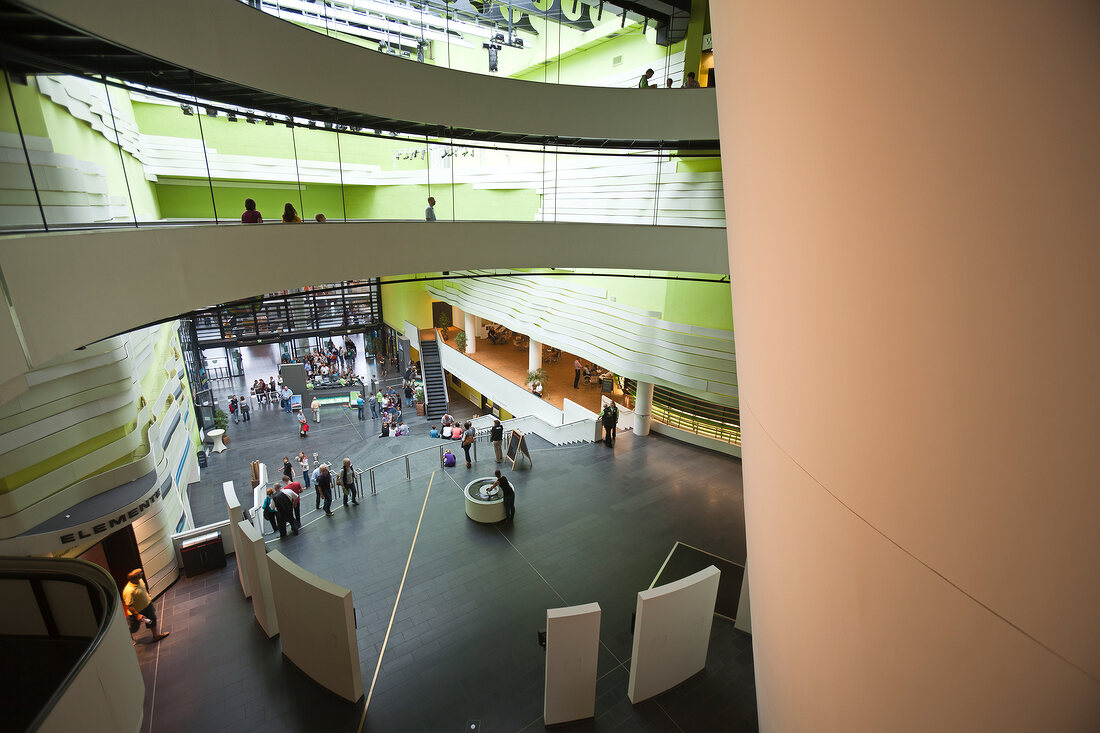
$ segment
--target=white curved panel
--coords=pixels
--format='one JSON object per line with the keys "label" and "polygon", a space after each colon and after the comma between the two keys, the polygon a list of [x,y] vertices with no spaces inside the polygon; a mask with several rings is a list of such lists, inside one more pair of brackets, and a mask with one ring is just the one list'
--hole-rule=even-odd
{"label": "white curved panel", "polygon": [[[136,328],[144,322],[170,318],[195,308],[314,283],[408,273],[411,261],[431,263],[440,270],[522,267],[568,267],[621,268],[625,262],[634,268],[725,274],[728,270],[723,229],[583,224],[500,222],[372,222],[341,224],[229,225],[38,234],[6,239],[0,251],[0,261],[32,360],[38,365],[75,347]],[[294,261],[295,268],[254,267],[256,261]],[[403,242],[404,247],[371,246],[371,242]],[[104,283],[115,283],[110,298],[104,298]],[[300,257],[304,247],[316,256]],[[215,260],[224,266],[208,267]]]}
{"label": "white curved panel", "polygon": [[609,299],[603,294],[561,282],[552,277],[495,277],[491,279],[442,281],[439,287],[425,286],[431,295],[466,311],[495,321],[538,340],[590,360],[618,374],[671,387],[717,403],[737,405],[737,379],[732,332],[693,327],[666,321]]}
{"label": "white curved panel", "polygon": [[[256,12],[245,5],[227,0],[191,0],[186,4],[167,0],[114,0],[109,3],[89,3],[84,0],[28,0],[24,3],[73,26],[152,57],[284,97],[394,119],[482,130],[572,137],[659,140],[715,140],[718,136],[714,89],[655,92],[562,85],[502,79],[410,62],[333,39]],[[486,104],[495,98],[507,103]]]}

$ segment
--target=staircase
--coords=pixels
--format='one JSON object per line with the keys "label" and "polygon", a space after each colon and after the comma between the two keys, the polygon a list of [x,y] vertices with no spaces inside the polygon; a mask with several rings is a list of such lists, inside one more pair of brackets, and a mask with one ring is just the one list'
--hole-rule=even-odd
{"label": "staircase", "polygon": [[426,417],[428,421],[436,421],[446,413],[448,408],[447,394],[438,346],[433,333],[431,338],[424,338],[426,333],[422,332],[420,343],[420,355],[423,372],[426,407]]}

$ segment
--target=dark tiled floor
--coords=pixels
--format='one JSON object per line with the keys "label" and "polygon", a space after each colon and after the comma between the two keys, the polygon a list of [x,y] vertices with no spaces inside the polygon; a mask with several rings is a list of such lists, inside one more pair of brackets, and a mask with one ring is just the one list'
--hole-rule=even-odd
{"label": "dark tiled floor", "polygon": [[[350,457],[357,468],[365,469],[381,462],[425,447],[436,446],[444,441],[429,438],[427,418],[415,416],[415,408],[403,408],[402,420],[411,428],[409,436],[378,438],[381,420],[371,418],[369,409],[365,410],[365,420],[359,422],[356,410],[335,406],[321,407],[321,422],[312,422],[312,411],[307,411],[311,429],[307,438],[299,438],[297,417],[282,410],[277,402],[273,405],[254,406],[248,422],[229,422],[226,432],[232,440],[226,451],[207,455],[208,468],[201,470],[201,481],[188,487],[188,494],[196,526],[222,521],[225,517],[222,483],[232,480],[242,506],[252,506],[249,462],[256,460],[266,463],[272,479],[281,476],[283,456],[295,457],[298,451],[319,454],[319,460],[339,463],[345,457]],[[227,404],[229,395],[244,392],[243,380],[221,380],[215,383],[214,392],[220,406]],[[465,420],[475,413],[475,405],[460,398],[452,400],[451,413],[456,419]],[[405,477],[404,461],[399,461],[384,470],[385,474]],[[425,452],[415,462],[428,470],[433,465],[432,452]],[[383,385],[400,387],[401,381],[399,377],[384,380]],[[461,453],[454,443],[447,443],[456,453]],[[295,479],[301,479],[295,462]]]}
{"label": "dark tiled floor", "polygon": [[[547,608],[596,601],[603,607],[596,719],[561,727],[570,731],[756,731],[751,639],[716,617],[706,670],[670,692],[634,707],[625,697],[632,639],[628,630],[638,591],[648,587],[676,539],[737,562],[745,562],[745,538],[740,464],[734,460],[657,436],[637,437],[626,433],[611,451],[600,444],[533,450],[534,466],[511,474],[518,491],[515,523],[488,527],[466,519],[460,485],[495,468],[486,450],[475,468],[438,469],[438,453],[429,451],[411,466],[412,480],[406,479],[403,460],[379,475],[379,493],[331,518],[308,512],[302,536],[268,543],[308,569],[353,591],[364,688],[370,687],[391,615],[394,619],[364,727],[374,731],[460,731],[468,720],[480,720],[482,731],[541,730],[544,652],[535,641]],[[147,682],[146,731],[356,731],[364,704],[348,705],[318,687],[280,656],[278,640],[267,640],[252,617],[250,601],[243,599],[232,560],[228,568],[178,582],[157,603],[170,637],[160,644],[137,646]],[[327,407],[320,427],[306,441],[325,458],[349,455],[360,465],[438,442],[422,436],[398,439],[360,437],[362,423]],[[271,461],[297,447],[297,437],[285,438],[291,418],[271,410],[254,418],[250,436],[237,440],[203,475],[218,491],[210,506],[220,503],[219,469],[247,485],[247,462],[252,456]],[[426,507],[396,614],[394,604],[422,507]],[[231,434],[244,434],[245,426],[231,426]]]}

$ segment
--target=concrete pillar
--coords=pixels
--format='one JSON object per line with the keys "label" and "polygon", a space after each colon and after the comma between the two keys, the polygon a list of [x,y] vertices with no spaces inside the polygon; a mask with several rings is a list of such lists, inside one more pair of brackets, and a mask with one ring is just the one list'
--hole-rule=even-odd
{"label": "concrete pillar", "polygon": [[541,368],[542,360],[542,343],[534,340],[535,339],[530,339],[529,344],[529,361],[528,370],[531,371]]}
{"label": "concrete pillar", "polygon": [[1094,1],[996,3],[995,19],[986,0],[922,3],[840,0],[824,3],[711,2],[725,199],[737,206],[727,230],[737,356],[757,706],[761,731],[1036,730],[1052,720],[1060,730],[1096,730],[1100,714],[1100,555],[1096,447],[1098,333],[1100,117],[1098,6]]}
{"label": "concrete pillar", "polygon": [[635,399],[634,413],[635,419],[634,432],[638,435],[648,435],[650,431],[653,393],[654,389],[654,383],[638,381]]}
{"label": "concrete pillar", "polygon": [[477,332],[475,326],[475,317],[468,313],[464,313],[464,330],[466,334],[466,342],[465,353],[472,354],[476,352],[476,338]]}

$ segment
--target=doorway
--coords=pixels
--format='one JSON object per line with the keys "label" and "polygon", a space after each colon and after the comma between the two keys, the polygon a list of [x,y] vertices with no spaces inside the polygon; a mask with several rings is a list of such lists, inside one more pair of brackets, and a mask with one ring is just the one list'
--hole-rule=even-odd
{"label": "doorway", "polygon": [[132,524],[111,534],[79,555],[78,558],[98,565],[108,571],[114,579],[120,593],[128,581],[127,576],[133,569],[143,568]]}

